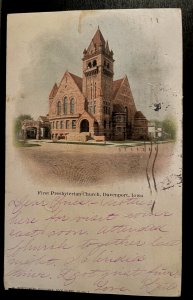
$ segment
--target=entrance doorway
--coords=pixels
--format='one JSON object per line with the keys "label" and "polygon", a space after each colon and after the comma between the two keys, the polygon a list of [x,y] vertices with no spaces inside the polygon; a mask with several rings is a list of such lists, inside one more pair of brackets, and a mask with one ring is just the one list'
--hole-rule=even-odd
{"label": "entrance doorway", "polygon": [[89,132],[89,124],[88,120],[84,119],[84,121],[83,119],[80,125],[80,132]]}
{"label": "entrance doorway", "polygon": [[28,139],[36,139],[37,132],[37,128],[27,128],[26,133],[27,140]]}

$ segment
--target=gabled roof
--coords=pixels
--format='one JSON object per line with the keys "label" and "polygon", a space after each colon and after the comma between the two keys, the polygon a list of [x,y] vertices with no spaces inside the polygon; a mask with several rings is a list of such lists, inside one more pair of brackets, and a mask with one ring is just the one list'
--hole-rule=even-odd
{"label": "gabled roof", "polygon": [[38,120],[40,119],[44,122],[48,122],[50,120],[45,116],[40,116],[39,115]]}
{"label": "gabled roof", "polygon": [[124,78],[121,79],[113,81],[113,100],[115,98],[120,87],[122,82],[123,82]]}
{"label": "gabled roof", "polygon": [[89,112],[85,110],[83,110],[85,111],[81,114],[80,119],[86,115],[87,115],[92,119],[95,121],[96,121],[95,117]]}
{"label": "gabled roof", "polygon": [[55,83],[50,93],[49,98],[54,98],[54,97],[56,94],[58,90],[58,87],[56,83]]}
{"label": "gabled roof", "polygon": [[82,92],[82,78],[76,75],[69,72],[68,72],[78,87],[81,92]]}
{"label": "gabled roof", "polygon": [[135,114],[135,119],[146,119],[146,118],[141,111],[137,111]]}
{"label": "gabled roof", "polygon": [[125,109],[123,105],[119,104],[114,104],[113,107],[113,112],[118,113],[125,113]]}

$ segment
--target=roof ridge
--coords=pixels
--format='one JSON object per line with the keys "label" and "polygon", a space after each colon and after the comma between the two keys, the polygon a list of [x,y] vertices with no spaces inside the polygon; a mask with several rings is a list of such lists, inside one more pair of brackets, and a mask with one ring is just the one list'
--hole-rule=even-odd
{"label": "roof ridge", "polygon": [[81,87],[80,85],[80,81],[79,84],[76,80],[76,79],[81,80],[81,85],[82,85],[82,77],[80,77],[70,72],[68,72],[77,86],[81,92],[82,94],[82,86]]}
{"label": "roof ridge", "polygon": [[[123,77],[123,78],[115,80],[114,82],[113,80],[113,87],[115,90],[114,91],[113,98],[114,100],[120,88],[123,81],[124,81],[125,77]],[[117,84],[118,82],[118,87],[116,86],[115,88],[115,82]]]}
{"label": "roof ridge", "polygon": [[68,71],[69,74],[77,77],[82,79],[83,78],[75,74]]}
{"label": "roof ridge", "polygon": [[122,80],[126,77],[122,77],[122,78],[114,80],[113,82],[120,81],[118,80]]}
{"label": "roof ridge", "polygon": [[58,87],[57,83],[54,83],[54,84],[49,95],[49,98],[53,98],[56,94],[58,89]]}

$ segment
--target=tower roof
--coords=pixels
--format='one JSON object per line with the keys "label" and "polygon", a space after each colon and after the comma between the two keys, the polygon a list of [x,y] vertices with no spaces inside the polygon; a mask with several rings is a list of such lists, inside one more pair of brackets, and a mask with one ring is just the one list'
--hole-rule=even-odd
{"label": "tower roof", "polygon": [[99,26],[92,40],[95,45],[97,46],[102,45],[100,46],[105,46],[105,40],[99,28]]}
{"label": "tower roof", "polygon": [[86,47],[83,52],[83,60],[89,58],[93,55],[96,55],[96,53],[101,53],[101,52],[106,55],[112,60],[114,61],[113,58],[113,54],[114,54],[112,50],[110,51],[109,45],[107,40],[106,42],[101,32],[99,26],[93,37],[87,49]]}
{"label": "tower roof", "polygon": [[105,42],[105,40],[99,28],[99,26],[91,41],[87,49],[83,49],[85,50],[83,52],[84,56],[92,54],[102,50],[106,52],[107,52],[108,55],[112,55],[114,53],[110,53],[108,42]]}

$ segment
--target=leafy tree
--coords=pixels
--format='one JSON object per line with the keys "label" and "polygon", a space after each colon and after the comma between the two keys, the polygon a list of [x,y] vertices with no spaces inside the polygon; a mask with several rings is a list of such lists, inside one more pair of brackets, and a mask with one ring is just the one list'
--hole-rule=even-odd
{"label": "leafy tree", "polygon": [[156,127],[162,127],[162,121],[155,119],[151,121],[155,124]]}
{"label": "leafy tree", "polygon": [[164,119],[162,123],[162,127],[164,132],[169,135],[167,136],[175,141],[176,135],[177,128],[175,120],[171,117],[168,117]]}
{"label": "leafy tree", "polygon": [[151,120],[152,123],[155,124],[156,127],[161,127],[163,131],[163,138],[170,139],[171,139],[175,140],[176,136],[176,134],[177,128],[176,123],[173,117],[172,116],[168,116],[162,121],[155,119]]}
{"label": "leafy tree", "polygon": [[32,115],[23,114],[19,116],[15,119],[14,126],[14,130],[15,138],[19,138],[21,136],[22,128],[22,121],[26,120],[27,119],[32,120],[34,119],[30,116]]}

